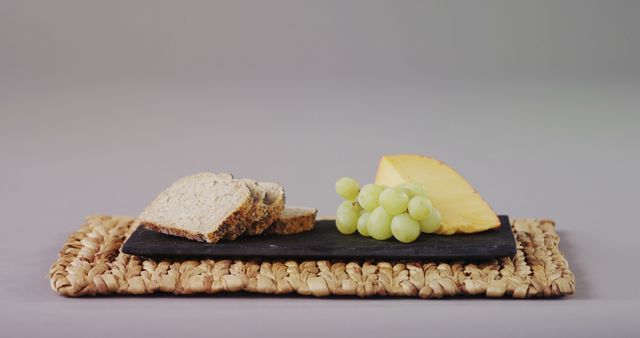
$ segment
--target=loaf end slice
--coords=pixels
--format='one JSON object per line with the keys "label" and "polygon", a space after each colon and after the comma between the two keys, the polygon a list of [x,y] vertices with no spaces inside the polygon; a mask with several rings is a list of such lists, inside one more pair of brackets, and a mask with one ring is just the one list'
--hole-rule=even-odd
{"label": "loaf end slice", "polygon": [[235,180],[226,179],[226,176],[220,176],[210,173],[202,173],[180,179],[159,194],[144,210],[139,216],[139,220],[142,225],[159,232],[205,242],[214,243],[224,238],[226,234],[237,232],[242,225],[246,216],[251,208],[253,200],[251,193],[245,185]]}
{"label": "loaf end slice", "polygon": [[259,182],[258,185],[265,193],[262,203],[266,211],[261,218],[251,223],[245,232],[248,235],[257,235],[261,234],[279,218],[285,207],[285,192],[281,185],[271,182]]}
{"label": "loaf end slice", "polygon": [[315,225],[315,221],[318,209],[306,207],[300,207],[286,206],[278,219],[268,228],[266,232],[271,234],[288,235],[312,230]]}

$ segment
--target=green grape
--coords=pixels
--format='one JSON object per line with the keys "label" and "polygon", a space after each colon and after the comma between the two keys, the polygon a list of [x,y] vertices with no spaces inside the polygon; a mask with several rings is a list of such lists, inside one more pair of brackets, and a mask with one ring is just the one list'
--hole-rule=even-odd
{"label": "green grape", "polygon": [[363,210],[362,209],[358,202],[352,201],[344,201],[339,205],[338,209],[344,208],[349,209],[353,209],[357,212],[359,213]]}
{"label": "green grape", "polygon": [[399,241],[404,243],[408,243],[412,242],[416,240],[420,234],[420,223],[412,218],[408,213],[402,213],[402,214],[394,216],[391,223],[391,230],[394,237]]}
{"label": "green grape", "polygon": [[368,231],[367,222],[370,215],[370,212],[363,212],[358,219],[357,224],[357,231],[363,236],[368,237],[370,236]]}
{"label": "green grape", "polygon": [[384,187],[377,185],[372,184],[368,184],[363,186],[358,195],[357,199],[359,203],[364,209],[368,211],[372,211],[379,206],[379,197],[381,193],[384,189]]}
{"label": "green grape", "polygon": [[430,200],[424,196],[418,195],[411,198],[408,205],[408,212],[411,217],[418,221],[422,221],[428,218],[432,211],[432,206]]}
{"label": "green grape", "polygon": [[440,212],[436,209],[434,208],[428,218],[420,222],[420,228],[422,232],[427,233],[432,233],[436,231],[440,225],[441,221],[441,216]]}
{"label": "green grape", "polygon": [[338,179],[335,185],[335,189],[338,194],[339,195],[346,200],[350,200],[352,201],[356,199],[358,195],[360,187],[358,182],[354,179],[350,177],[343,177]]}
{"label": "green grape", "polygon": [[357,203],[353,203],[349,201],[344,201],[339,207],[336,214],[336,224],[337,228],[341,233],[346,234],[351,234],[355,232],[357,228],[357,222],[360,215],[360,208]]}
{"label": "green grape", "polygon": [[427,196],[427,192],[425,188],[421,183],[415,182],[407,182],[400,184],[396,187],[404,189],[410,192],[409,195],[412,196]]}
{"label": "green grape", "polygon": [[407,188],[398,186],[397,186],[393,188],[396,189],[398,189],[406,193],[410,200],[413,196],[413,194],[411,190]]}
{"label": "green grape", "polygon": [[391,215],[397,215],[402,213],[407,210],[409,198],[406,192],[401,189],[391,188],[383,191],[380,195],[379,201],[381,206]]}
{"label": "green grape", "polygon": [[369,233],[372,238],[379,240],[386,240],[392,236],[391,227],[391,220],[392,216],[382,207],[378,207],[372,211],[368,218],[367,223],[367,228]]}

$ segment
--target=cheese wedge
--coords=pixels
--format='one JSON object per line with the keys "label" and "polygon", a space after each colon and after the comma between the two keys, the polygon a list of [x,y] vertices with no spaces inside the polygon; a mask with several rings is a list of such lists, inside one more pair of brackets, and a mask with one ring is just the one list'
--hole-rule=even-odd
{"label": "cheese wedge", "polygon": [[476,233],[501,226],[500,221],[492,209],[475,190],[461,175],[448,165],[436,159],[418,155],[389,155],[381,158],[374,183],[391,187],[406,182],[417,182],[423,184],[434,207],[440,211],[442,218],[441,224],[435,233],[448,235],[459,233]]}

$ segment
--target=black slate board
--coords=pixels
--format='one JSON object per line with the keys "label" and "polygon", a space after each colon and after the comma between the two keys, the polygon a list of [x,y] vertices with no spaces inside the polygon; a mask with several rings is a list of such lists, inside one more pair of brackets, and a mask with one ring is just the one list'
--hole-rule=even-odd
{"label": "black slate board", "polygon": [[122,247],[123,253],[152,258],[234,258],[289,259],[332,259],[381,260],[441,260],[464,259],[471,260],[513,256],[516,252],[516,245],[509,221],[508,216],[500,216],[501,228],[473,234],[450,235],[421,235],[415,242],[408,244],[401,243],[392,238],[385,241],[379,241],[355,234],[346,237],[337,231],[334,221],[328,220],[318,221],[313,231],[288,236],[270,235],[240,237],[233,241],[223,241],[213,244],[199,242],[163,234],[141,227],[134,232]]}

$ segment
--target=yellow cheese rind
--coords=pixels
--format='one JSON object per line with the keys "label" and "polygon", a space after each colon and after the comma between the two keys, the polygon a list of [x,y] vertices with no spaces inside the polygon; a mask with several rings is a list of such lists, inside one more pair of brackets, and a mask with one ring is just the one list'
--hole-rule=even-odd
{"label": "yellow cheese rind", "polygon": [[449,235],[459,233],[475,233],[499,227],[501,223],[494,211],[470,184],[457,172],[451,167],[439,160],[424,156],[407,154],[385,156],[381,158],[376,176],[375,183],[392,187],[405,182],[418,182],[424,185],[434,207],[439,210],[442,216],[441,226],[437,229],[436,233]]}

